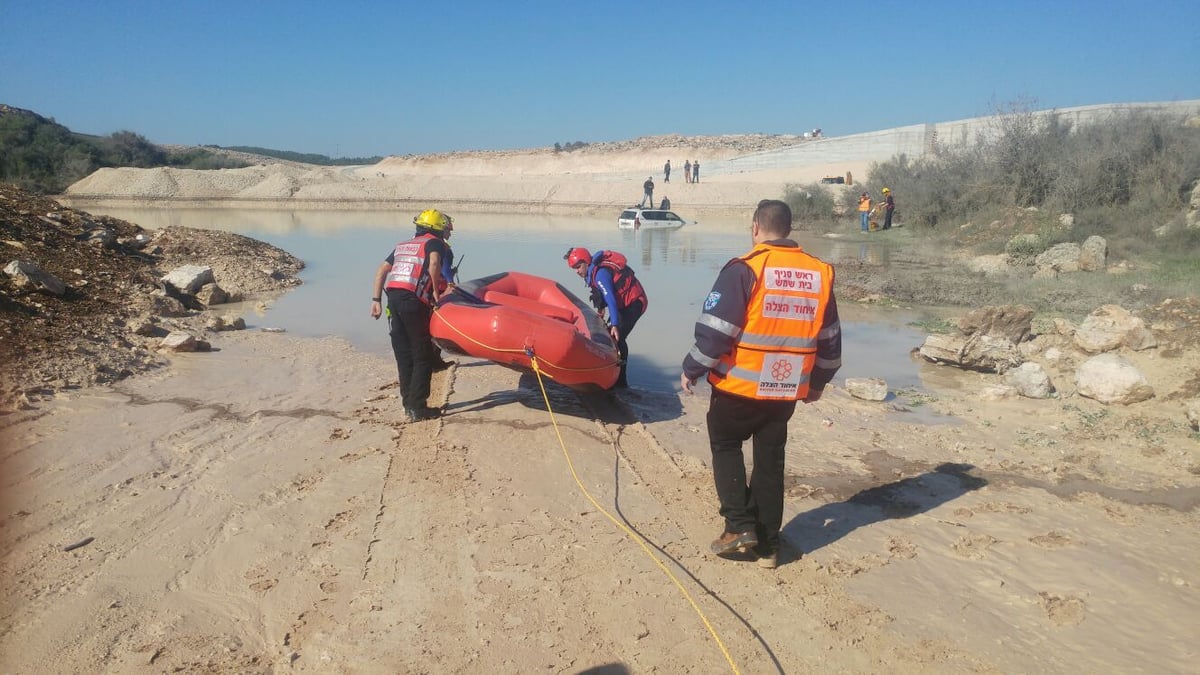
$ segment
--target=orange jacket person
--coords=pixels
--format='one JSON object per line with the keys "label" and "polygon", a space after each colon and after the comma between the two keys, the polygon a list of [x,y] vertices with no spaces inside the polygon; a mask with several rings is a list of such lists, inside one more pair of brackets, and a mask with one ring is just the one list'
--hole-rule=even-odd
{"label": "orange jacket person", "polygon": [[[796,401],[815,402],[841,365],[841,333],[833,287],[834,268],[802,250],[790,238],[792,214],[786,202],[764,199],[754,213],[751,230],[754,247],[750,252],[729,262],[719,274],[695,327],[695,344],[684,359],[680,386],[690,393],[696,380],[705,375],[712,388],[707,422],[715,484],[725,525],[722,533],[709,547],[715,555],[756,547],[761,567],[774,568],[778,560],[784,496],[784,461],[788,422],[795,411]],[[753,437],[753,470],[748,483],[741,445]]]}
{"label": "orange jacket person", "polygon": [[867,192],[863,192],[860,197],[858,203],[858,211],[860,215],[860,226],[862,232],[869,232],[869,215],[872,208],[872,202]]}

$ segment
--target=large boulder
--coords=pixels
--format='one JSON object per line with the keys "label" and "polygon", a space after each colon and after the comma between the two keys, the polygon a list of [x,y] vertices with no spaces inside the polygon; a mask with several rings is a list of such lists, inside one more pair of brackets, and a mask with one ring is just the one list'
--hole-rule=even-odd
{"label": "large boulder", "polygon": [[970,337],[955,335],[934,334],[927,337],[917,353],[931,362],[954,365],[966,369],[990,372],[1002,373],[1020,364],[1023,360],[1016,346],[1007,338],[1002,336],[976,335]]}
{"label": "large boulder", "polygon": [[1005,306],[986,306],[973,311],[958,320],[958,328],[965,336],[986,335],[1006,338],[1014,344],[1020,344],[1031,336],[1031,324],[1035,311],[1029,307],[1020,305],[1007,305]]}
{"label": "large boulder", "polygon": [[1076,330],[1073,337],[1075,343],[1080,349],[1093,354],[1111,351],[1123,346],[1135,351],[1139,351],[1157,346],[1157,342],[1152,333],[1145,325],[1144,321],[1118,305],[1104,305],[1097,309],[1084,320]]}
{"label": "large boulder", "polygon": [[1102,237],[1094,235],[1087,238],[1082,245],[1078,262],[1080,270],[1097,272],[1106,270],[1107,252],[1107,241]]}
{"label": "large boulder", "polygon": [[162,277],[161,281],[185,293],[194,294],[206,284],[214,282],[213,270],[210,266],[190,265],[184,265],[173,270]]}
{"label": "large boulder", "polygon": [[65,294],[66,286],[64,282],[54,275],[45,271],[34,262],[15,260],[8,263],[3,270],[12,280],[17,287],[29,286],[31,290],[44,292],[56,296],[61,296]]}
{"label": "large boulder", "polygon": [[1022,397],[1042,399],[1050,397],[1055,390],[1047,373],[1038,363],[1027,362],[1005,373],[1003,380],[1005,384],[1014,388]]}
{"label": "large boulder", "polygon": [[1073,243],[1064,243],[1056,245],[1036,256],[1033,263],[1038,270],[1050,270],[1061,273],[1079,271],[1080,265],[1081,245]]}
{"label": "large boulder", "polygon": [[1150,399],[1156,394],[1144,376],[1131,362],[1115,354],[1101,354],[1090,358],[1079,366],[1076,373],[1076,388],[1079,395],[1105,403],[1127,405]]}

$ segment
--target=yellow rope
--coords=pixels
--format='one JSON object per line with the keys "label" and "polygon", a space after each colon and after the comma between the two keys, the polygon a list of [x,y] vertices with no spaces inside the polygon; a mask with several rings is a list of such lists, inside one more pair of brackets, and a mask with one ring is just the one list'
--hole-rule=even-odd
{"label": "yellow rope", "polygon": [[630,538],[639,544],[643,550],[670,579],[689,603],[711,635],[727,661],[733,673],[740,675],[740,672],[727,648],[706,616],[679,580],[663,562],[653,553],[643,537],[638,536],[626,525],[603,508],[584,486],[577,473],[558,426],[542,379],[537,356],[530,355],[531,364],[538,381],[554,429],[572,475],[579,489],[595,507]]}
{"label": "yellow rope", "polygon": [[[439,314],[442,322],[467,340],[483,348],[502,353],[524,353],[528,354],[528,350],[523,348],[519,349],[506,349],[492,346],[479,341],[459,329],[442,314],[439,307],[435,307],[434,312]],[[585,372],[605,370],[620,362],[618,361],[601,366],[584,368],[572,368],[560,365],[550,361],[545,362],[558,370],[570,372]]]}

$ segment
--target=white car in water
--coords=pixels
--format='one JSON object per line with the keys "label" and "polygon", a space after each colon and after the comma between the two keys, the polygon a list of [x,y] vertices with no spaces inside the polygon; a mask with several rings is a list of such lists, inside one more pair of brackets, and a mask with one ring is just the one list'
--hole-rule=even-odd
{"label": "white car in water", "polygon": [[622,229],[677,229],[689,223],[672,211],[661,209],[651,209],[631,208],[623,211],[618,219],[618,227]]}

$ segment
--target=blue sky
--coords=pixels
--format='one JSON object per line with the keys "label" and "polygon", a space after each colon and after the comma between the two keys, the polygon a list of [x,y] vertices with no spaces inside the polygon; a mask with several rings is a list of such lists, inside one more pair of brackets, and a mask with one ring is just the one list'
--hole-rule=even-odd
{"label": "blue sky", "polygon": [[131,129],[157,143],[251,145],[341,157],[549,146],[556,142],[621,140],[659,134],[801,133],[818,126],[831,136],[984,115],[1022,100],[1038,108],[1200,98],[1200,2],[976,2],[648,2],[566,1],[320,2],[259,0],[150,1],[0,0],[0,102],[34,111],[80,132],[102,134]]}

